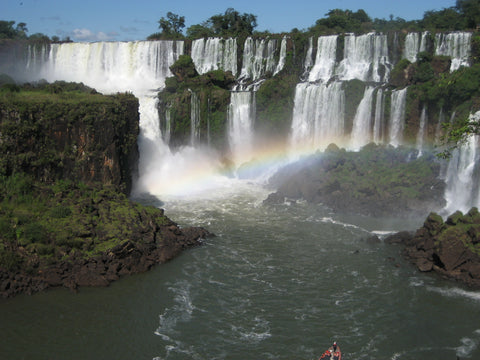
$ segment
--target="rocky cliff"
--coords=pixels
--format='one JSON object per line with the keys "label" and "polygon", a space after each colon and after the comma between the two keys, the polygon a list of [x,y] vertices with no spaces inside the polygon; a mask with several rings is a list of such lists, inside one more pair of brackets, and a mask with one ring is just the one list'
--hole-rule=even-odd
{"label": "rocky cliff", "polygon": [[0,93],[0,150],[2,154],[0,173],[7,176],[17,172],[23,172],[31,174],[41,181],[50,183],[60,179],[82,181],[87,183],[98,182],[122,187],[127,194],[130,190],[138,161],[137,137],[139,132],[138,100],[132,94],[120,94],[109,96],[104,96],[82,85],[57,82],[34,88],[11,86]]}
{"label": "rocky cliff", "polygon": [[449,216],[445,222],[437,213],[431,213],[426,219],[423,226],[413,234],[406,232],[399,233],[384,239],[388,243],[399,243],[405,247],[403,253],[420,271],[425,272],[433,271],[447,278],[455,280],[474,288],[480,289],[480,214],[477,208],[472,208],[467,214],[463,214],[459,211]]}
{"label": "rocky cliff", "polygon": [[80,286],[105,286],[123,275],[146,271],[156,264],[170,260],[186,248],[200,244],[209,232],[200,228],[182,228],[165,216],[162,209],[151,206],[143,206],[128,199],[126,195],[130,188],[137,164],[138,100],[131,94],[104,96],[79,84],[54,83],[38,87],[9,85],[0,89],[0,245],[0,296],[7,297],[22,293],[31,293],[55,286],[62,286],[74,289]]}

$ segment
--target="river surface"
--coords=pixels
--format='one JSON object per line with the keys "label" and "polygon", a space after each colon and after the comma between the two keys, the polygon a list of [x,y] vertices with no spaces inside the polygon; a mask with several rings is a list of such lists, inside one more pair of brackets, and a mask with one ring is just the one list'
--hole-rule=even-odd
{"label": "river surface", "polygon": [[399,360],[480,359],[480,292],[473,292],[429,274],[419,273],[400,256],[400,246],[365,241],[374,232],[382,235],[390,231],[419,228],[423,220],[404,222],[393,219],[374,219],[337,215],[322,207],[299,202],[273,206],[261,205],[269,192],[266,188],[252,183],[237,181],[205,196],[163,199],[167,215],[182,225],[202,225],[217,235],[206,240],[204,245],[187,251],[173,261],[156,267],[150,272],[124,278],[107,288],[81,288],[77,295],[61,288],[30,296],[24,295],[11,299],[0,299],[0,359],[233,359],[317,359],[334,340],[338,342],[346,360]]}

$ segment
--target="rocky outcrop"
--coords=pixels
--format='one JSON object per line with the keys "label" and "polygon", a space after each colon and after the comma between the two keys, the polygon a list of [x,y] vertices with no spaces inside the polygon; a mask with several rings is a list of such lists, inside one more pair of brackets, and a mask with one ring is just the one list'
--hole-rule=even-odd
{"label": "rocky outcrop", "polygon": [[[49,212],[42,218],[22,224],[17,224],[18,239],[14,240],[6,234],[0,235],[3,241],[0,251],[0,296],[9,297],[22,293],[29,294],[49,288],[62,286],[73,290],[85,286],[105,286],[123,276],[147,271],[157,264],[164,263],[177,256],[184,250],[201,244],[204,238],[212,235],[207,230],[197,227],[182,228],[165,216],[163,210],[150,206],[142,206],[129,200],[122,194],[103,188],[93,192],[73,186],[67,191],[57,192],[46,205],[58,210]],[[36,235],[32,237],[28,235],[31,228],[37,229]],[[1,218],[1,225],[15,220]],[[38,229],[43,229],[43,236],[39,235]],[[48,228],[48,222],[52,223],[53,229]]]}
{"label": "rocky outcrop", "polygon": [[449,216],[445,222],[437,213],[431,213],[426,219],[423,226],[414,233],[402,232],[386,238],[384,242],[401,244],[405,246],[403,253],[420,271],[425,272],[433,271],[447,278],[456,280],[474,288],[480,288],[480,214],[477,208],[472,208],[465,216],[459,211]]}
{"label": "rocky outcrop", "polygon": [[99,182],[122,187],[126,194],[131,190],[132,178],[136,177],[138,158],[137,138],[139,130],[138,100],[131,94],[119,94],[111,96],[104,96],[80,84],[59,82],[52,84],[45,84],[34,88],[26,86],[16,91],[4,92],[0,99],[0,151],[2,158],[0,165],[0,173],[8,176],[13,173],[22,172],[31,174],[41,181],[51,183],[59,179],[66,180],[82,181],[86,183]]}
{"label": "rocky outcrop", "polygon": [[62,83],[35,85],[20,86],[13,84],[0,90],[0,100],[0,194],[0,296],[9,297],[21,293],[31,293],[51,287],[62,286],[73,289],[83,286],[104,286],[124,275],[146,271],[156,264],[163,263],[180,254],[182,250],[200,244],[209,233],[204,228],[182,228],[165,216],[163,210],[152,206],[143,206],[127,198],[137,166],[137,139],[139,128],[138,100],[131,94],[104,96],[80,84]]}
{"label": "rocky outcrop", "polygon": [[321,203],[338,212],[360,214],[367,216],[382,216],[394,214],[400,217],[426,216],[432,209],[441,208],[444,204],[444,182],[438,178],[440,167],[433,157],[423,156],[419,159],[407,149],[381,146],[369,144],[359,152],[348,152],[331,144],[324,153],[318,153],[286,167],[273,177],[271,182],[278,190],[266,199],[264,203],[271,204],[283,202],[285,198],[294,199],[303,199],[311,203]]}

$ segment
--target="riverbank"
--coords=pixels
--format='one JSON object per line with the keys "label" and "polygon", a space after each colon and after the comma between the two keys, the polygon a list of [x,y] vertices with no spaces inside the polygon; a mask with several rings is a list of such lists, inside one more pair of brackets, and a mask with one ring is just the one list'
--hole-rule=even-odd
{"label": "riverbank", "polygon": [[105,286],[125,275],[144,272],[179,255],[183,250],[201,244],[203,239],[210,234],[206,229],[194,227],[181,228],[164,214],[164,210],[151,206],[144,206],[130,200],[116,188],[103,185],[89,186],[67,182],[57,183],[54,187],[31,182],[26,178],[17,177],[14,182],[21,185],[21,190],[7,192],[10,198],[1,201],[0,222],[1,231],[0,258],[0,297],[10,297],[22,293],[31,294],[48,288],[61,286],[74,290],[83,286]]}

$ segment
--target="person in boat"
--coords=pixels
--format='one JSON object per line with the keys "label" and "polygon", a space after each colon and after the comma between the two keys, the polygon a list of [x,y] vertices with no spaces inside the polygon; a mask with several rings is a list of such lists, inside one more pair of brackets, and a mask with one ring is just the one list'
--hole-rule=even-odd
{"label": "person in boat", "polygon": [[334,353],[337,352],[337,345],[336,340],[333,344],[332,349],[333,347],[333,351]]}

